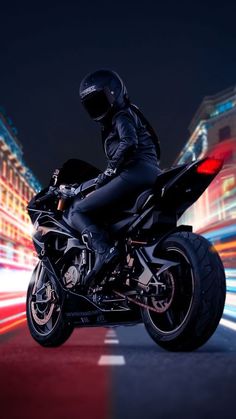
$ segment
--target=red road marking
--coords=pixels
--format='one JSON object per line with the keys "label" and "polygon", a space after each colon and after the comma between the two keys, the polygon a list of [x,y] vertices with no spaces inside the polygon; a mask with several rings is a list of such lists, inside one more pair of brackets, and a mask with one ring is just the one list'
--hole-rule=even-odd
{"label": "red road marking", "polygon": [[105,419],[109,417],[110,410],[109,401],[111,397],[109,367],[97,367],[97,361],[101,355],[108,353],[107,347],[103,344],[106,333],[106,329],[99,328],[81,329],[76,330],[66,344],[58,348],[43,348],[33,341],[26,327],[17,330],[2,342],[0,346],[0,368],[1,372],[0,391],[1,415],[2,419],[13,418],[36,419],[46,417],[61,419],[67,418],[74,419]]}

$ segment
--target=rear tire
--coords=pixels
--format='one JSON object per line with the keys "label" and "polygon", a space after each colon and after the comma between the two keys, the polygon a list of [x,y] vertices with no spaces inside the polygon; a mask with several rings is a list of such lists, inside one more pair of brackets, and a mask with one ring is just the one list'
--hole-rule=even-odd
{"label": "rear tire", "polygon": [[[185,267],[182,271],[182,276],[178,277],[177,268],[170,268],[172,277],[174,278],[175,286],[173,301],[165,313],[155,313],[148,309],[142,309],[143,320],[148,333],[156,343],[165,349],[171,351],[191,351],[203,345],[212,335],[215,331],[219,323],[223,313],[226,291],[226,285],[224,269],[220,258],[216,251],[210,242],[204,238],[196,234],[185,232],[181,232],[173,234],[164,240],[161,250],[161,254],[168,259],[177,261],[179,259]],[[151,304],[150,298],[146,299],[146,303]],[[168,320],[171,314],[171,322],[168,326]]]}
{"label": "rear tire", "polygon": [[[47,276],[47,272],[40,261],[34,271],[28,288],[26,304],[27,320],[30,333],[33,339],[42,346],[47,347],[56,347],[62,345],[71,335],[74,327],[66,322],[63,315],[63,310],[61,306],[61,300],[59,290],[55,289]],[[43,284],[48,283],[48,288],[50,293],[53,292],[55,296],[55,301],[51,303],[45,304],[44,303],[36,304],[33,300],[32,294],[35,294],[40,280],[39,289]]]}

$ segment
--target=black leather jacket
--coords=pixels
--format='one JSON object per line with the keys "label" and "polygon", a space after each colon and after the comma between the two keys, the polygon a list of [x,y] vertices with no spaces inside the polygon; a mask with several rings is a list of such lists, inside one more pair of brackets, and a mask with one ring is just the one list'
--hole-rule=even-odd
{"label": "black leather jacket", "polygon": [[158,166],[159,162],[158,160],[156,148],[151,135],[148,131],[146,127],[141,121],[139,117],[130,107],[126,107],[118,112],[114,115],[111,122],[102,126],[102,137],[104,150],[108,161],[108,167],[116,170],[119,172],[128,167],[135,162],[144,161],[151,165]]}

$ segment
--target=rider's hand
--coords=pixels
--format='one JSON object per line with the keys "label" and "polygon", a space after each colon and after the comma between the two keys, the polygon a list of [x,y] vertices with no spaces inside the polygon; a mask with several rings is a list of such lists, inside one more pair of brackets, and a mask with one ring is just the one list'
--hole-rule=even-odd
{"label": "rider's hand", "polygon": [[106,184],[115,176],[116,172],[116,170],[109,168],[107,168],[104,173],[99,174],[99,175],[96,182],[96,189],[100,188],[100,187],[105,185]]}

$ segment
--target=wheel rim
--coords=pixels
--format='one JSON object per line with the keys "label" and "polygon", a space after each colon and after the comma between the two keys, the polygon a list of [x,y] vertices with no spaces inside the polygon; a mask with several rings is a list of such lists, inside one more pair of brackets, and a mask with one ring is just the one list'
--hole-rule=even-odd
{"label": "wheel rim", "polygon": [[30,298],[28,304],[33,326],[37,333],[43,336],[50,334],[56,326],[59,320],[61,312],[60,306],[58,302],[58,297],[55,289],[54,289],[45,269],[41,267],[40,271],[36,278]]}
{"label": "wheel rim", "polygon": [[[154,328],[163,334],[172,334],[180,329],[187,319],[192,306],[194,291],[194,278],[190,263],[186,256],[179,248],[173,247],[169,247],[165,249],[167,259],[172,260],[179,263],[179,265],[170,268],[165,274],[165,275],[169,273],[172,277],[174,282],[174,288],[170,294],[166,305],[162,312],[155,313],[154,311],[146,309]],[[148,299],[147,303],[155,308],[159,302],[159,301],[152,297]]]}

